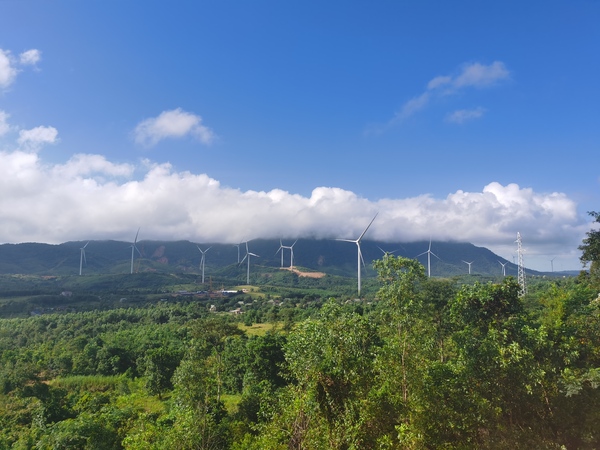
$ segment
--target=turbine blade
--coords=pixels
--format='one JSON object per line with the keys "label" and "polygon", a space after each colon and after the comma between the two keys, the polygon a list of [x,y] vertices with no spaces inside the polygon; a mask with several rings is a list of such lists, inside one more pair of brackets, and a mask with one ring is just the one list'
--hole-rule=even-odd
{"label": "turbine blade", "polygon": [[362,254],[362,252],[359,244],[358,247],[358,252],[364,268],[366,268],[366,267]]}
{"label": "turbine blade", "polygon": [[365,229],[358,239],[356,240],[359,241],[360,241],[372,224],[376,217],[377,217],[378,213],[377,212],[369,224]]}

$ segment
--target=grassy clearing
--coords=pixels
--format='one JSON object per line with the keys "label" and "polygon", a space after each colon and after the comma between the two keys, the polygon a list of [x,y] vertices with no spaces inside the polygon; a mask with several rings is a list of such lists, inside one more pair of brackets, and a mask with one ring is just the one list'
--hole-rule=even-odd
{"label": "grassy clearing", "polygon": [[151,396],[141,392],[135,392],[128,395],[120,396],[117,400],[117,407],[122,408],[132,407],[138,410],[142,410],[147,413],[156,414],[162,414],[165,410],[165,401],[170,398],[170,394],[163,396],[162,400],[155,396]]}
{"label": "grassy clearing", "polygon": [[253,298],[263,299],[266,298],[266,294],[262,292],[261,291],[259,287],[251,285],[238,285],[240,286],[236,286],[232,289],[236,290],[240,290],[244,291],[244,294],[247,295],[251,296]]}
{"label": "grassy clearing", "polygon": [[276,329],[280,329],[283,324],[279,322],[274,323],[257,323],[250,326],[245,325],[239,322],[238,327],[247,334],[251,336],[263,336],[269,331]]}
{"label": "grassy clearing", "polygon": [[122,376],[112,376],[92,375],[88,376],[82,375],[76,375],[78,376],[73,376],[57,378],[51,381],[50,384],[56,387],[72,390],[103,391],[114,389],[128,383],[128,380]]}

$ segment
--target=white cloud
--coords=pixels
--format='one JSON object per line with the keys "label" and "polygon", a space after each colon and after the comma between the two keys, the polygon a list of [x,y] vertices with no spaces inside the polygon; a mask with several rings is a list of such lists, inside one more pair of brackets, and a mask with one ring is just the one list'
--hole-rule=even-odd
{"label": "white cloud", "polygon": [[34,65],[38,63],[41,58],[41,53],[39,50],[35,49],[31,49],[29,50],[24,52],[19,55],[19,59],[21,64],[24,65]]}
{"label": "white cloud", "polygon": [[[131,232],[142,226],[144,239],[186,239],[198,242],[235,243],[254,238],[294,238],[301,237],[334,238],[355,238],[376,213],[380,212],[367,238],[386,241],[451,240],[470,242],[489,248],[510,259],[517,231],[523,236],[528,258],[538,255],[574,253],[588,229],[584,218],[578,217],[575,203],[563,193],[541,193],[513,184],[490,183],[480,192],[457,191],[439,200],[426,195],[416,197],[370,201],[350,191],[334,187],[318,187],[307,197],[276,189],[269,191],[244,191],[223,186],[209,175],[175,171],[169,164],[157,164],[146,161],[135,167],[110,162],[100,155],[77,154],[64,164],[46,164],[36,152],[0,152],[0,166],[4,170],[0,182],[0,242],[21,242],[32,241],[56,243],[72,240],[97,239],[131,239]],[[141,179],[132,179],[134,173],[142,173]]]}
{"label": "white cloud", "polygon": [[470,87],[475,87],[479,88],[486,87],[493,85],[500,81],[508,79],[510,75],[503,62],[496,61],[487,66],[479,63],[475,63],[463,66],[462,71],[452,82],[455,88]]}
{"label": "white cloud", "polygon": [[15,80],[19,72],[18,65],[30,65],[34,66],[40,60],[41,54],[40,50],[32,49],[20,54],[18,60],[15,59],[10,51],[0,48],[0,90],[8,88]]}
{"label": "white cloud", "polygon": [[474,109],[468,110],[464,109],[455,111],[451,113],[446,116],[445,121],[451,123],[462,124],[468,121],[481,118],[485,114],[486,110],[482,106]]}
{"label": "white cloud", "polygon": [[420,110],[424,109],[427,105],[430,99],[430,95],[427,91],[419,96],[414,98],[410,100],[404,104],[401,110],[396,117],[399,119],[404,119],[409,117]]}
{"label": "white cloud", "polygon": [[[495,61],[489,65],[485,65],[480,63],[474,63],[463,65],[458,73],[453,76],[447,75],[437,76],[428,82],[425,92],[413,98],[405,103],[390,123],[401,121],[426,108],[426,107],[435,96],[440,96],[452,94],[468,88],[481,88],[490,87],[510,78],[510,73],[503,62]],[[473,110],[473,112],[478,111],[478,115],[472,115],[463,117],[459,114],[453,118],[448,116],[449,121],[463,120],[481,117],[484,111],[483,109]]]}
{"label": "white cloud", "polygon": [[427,88],[429,90],[440,88],[441,86],[445,86],[451,83],[452,81],[452,77],[448,76],[438,76],[433,79],[428,83]]}
{"label": "white cloud", "polygon": [[56,128],[48,126],[40,126],[27,130],[20,130],[18,141],[19,145],[26,149],[36,151],[44,145],[56,143],[58,139],[58,132]]}
{"label": "white cloud", "polygon": [[130,164],[116,164],[109,161],[103,156],[90,154],[77,154],[72,156],[70,160],[65,165],[57,165],[53,167],[53,174],[65,178],[79,178],[93,175],[99,176],[102,181],[107,177],[123,177],[127,178],[132,176],[135,168]]}
{"label": "white cloud", "polygon": [[153,146],[163,139],[172,138],[182,138],[186,136],[191,136],[204,144],[208,145],[212,143],[216,137],[213,131],[209,128],[202,124],[202,117],[182,110],[180,107],[176,109],[162,112],[159,116],[147,119],[139,123],[133,132],[136,143],[146,146]]}
{"label": "white cloud", "polygon": [[10,51],[4,50],[0,48],[0,89],[4,89],[9,87],[14,81],[17,75],[18,71],[14,66],[12,61],[12,57]]}
{"label": "white cloud", "polygon": [[10,131],[11,128],[7,121],[10,116],[9,114],[4,111],[0,110],[0,137],[6,134]]}

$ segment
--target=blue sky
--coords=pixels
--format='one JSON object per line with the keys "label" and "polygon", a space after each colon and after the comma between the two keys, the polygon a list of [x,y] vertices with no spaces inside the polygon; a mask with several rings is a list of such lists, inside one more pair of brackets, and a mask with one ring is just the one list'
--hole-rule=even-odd
{"label": "blue sky", "polygon": [[586,211],[600,209],[600,2],[595,0],[554,1],[366,2],[185,1],[0,1],[0,242],[59,242],[90,239],[131,239],[139,226],[141,239],[187,239],[197,242],[237,242],[258,237],[356,237],[379,211],[367,238],[394,241],[450,239],[483,245],[512,261],[517,231],[522,235],[526,266],[548,271],[553,257],[555,270],[580,268],[578,246],[591,224]]}

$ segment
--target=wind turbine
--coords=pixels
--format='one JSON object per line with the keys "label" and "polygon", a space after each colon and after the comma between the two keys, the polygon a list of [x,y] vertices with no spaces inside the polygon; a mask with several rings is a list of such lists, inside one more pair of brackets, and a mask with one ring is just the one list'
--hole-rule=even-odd
{"label": "wind turbine", "polygon": [[209,251],[211,247],[210,247],[203,251],[198,245],[197,247],[199,251],[200,251],[202,255],[200,265],[200,267],[202,275],[202,284],[204,284],[204,280],[205,258],[205,254]]}
{"label": "wind turbine", "polygon": [[138,236],[139,234],[140,229],[139,227],[135,237],[135,238],[131,246],[131,268],[130,273],[133,274],[134,260],[134,252],[137,251],[140,256],[142,256],[140,251],[139,250],[136,245]]}
{"label": "wind turbine", "polygon": [[363,237],[366,233],[377,216],[379,214],[377,213],[359,237],[359,238],[355,240],[343,239],[335,239],[339,241],[352,242],[357,245],[357,268],[358,290],[358,295],[360,298],[361,288],[361,261],[364,266],[364,262],[361,251],[360,243]]}
{"label": "wind turbine", "polygon": [[386,251],[381,248],[382,247],[377,246],[377,247],[384,255],[384,257],[387,256],[391,255],[399,250],[390,251]]}
{"label": "wind turbine", "polygon": [[275,255],[277,255],[277,253],[281,252],[281,266],[279,267],[283,268],[284,260],[284,254],[283,249],[288,247],[283,246],[282,241],[280,238],[280,246]]}
{"label": "wind turbine", "polygon": [[474,261],[470,262],[468,262],[463,260],[461,261],[468,265],[468,272],[470,276],[471,273],[471,266]]}
{"label": "wind turbine", "polygon": [[237,264],[240,264],[240,244],[234,244],[235,247],[237,247]]}
{"label": "wind turbine", "polygon": [[80,249],[80,262],[79,275],[82,275],[82,270],[83,262],[85,261],[87,265],[87,263],[85,253],[85,249],[89,243],[89,241],[81,248]]}
{"label": "wind turbine", "polygon": [[499,261],[498,261],[501,266],[502,266],[503,276],[506,276],[505,266],[509,263],[507,262],[503,263]]}
{"label": "wind turbine", "polygon": [[430,269],[431,267],[430,260],[430,256],[433,255],[437,258],[440,259],[436,254],[431,251],[431,245],[432,243],[430,238],[428,250],[418,255],[417,254],[417,258],[422,255],[427,254],[428,272],[428,277],[432,276],[431,275]]}
{"label": "wind turbine", "polygon": [[245,243],[246,247],[246,254],[240,263],[240,264],[244,262],[247,258],[247,284],[249,285],[250,263],[250,256],[259,257],[259,255],[257,255],[248,251],[248,242]]}
{"label": "wind turbine", "polygon": [[294,245],[297,243],[297,239],[291,246],[282,246],[282,248],[286,248],[290,250],[291,254],[290,265],[290,269],[293,269],[294,254],[293,249]]}
{"label": "wind turbine", "polygon": [[557,258],[555,257],[551,259],[550,258],[551,265],[551,269],[552,273],[554,272],[553,265],[554,258],[555,259]]}
{"label": "wind turbine", "polygon": [[291,269],[293,269],[294,257],[294,253],[293,248],[296,243],[297,243],[297,239],[289,248],[291,253],[290,268]]}

